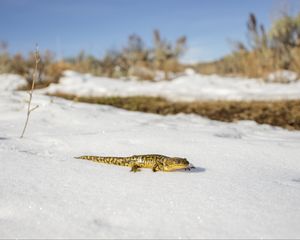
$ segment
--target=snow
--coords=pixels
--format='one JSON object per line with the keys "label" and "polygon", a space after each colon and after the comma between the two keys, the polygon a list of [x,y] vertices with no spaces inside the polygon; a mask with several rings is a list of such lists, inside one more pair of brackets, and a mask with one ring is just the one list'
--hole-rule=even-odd
{"label": "snow", "polygon": [[[31,114],[28,127],[23,139],[19,138],[25,119],[28,94],[0,89],[0,238],[181,238],[296,238],[300,236],[300,133],[266,125],[258,125],[250,120],[233,123],[224,123],[210,120],[193,115],[162,116],[137,112],[130,112],[108,106],[77,103],[43,95],[35,91],[32,104],[40,107]],[[131,173],[129,168],[95,163],[72,158],[81,155],[123,156],[154,153],[187,158],[197,168],[190,172],[153,172],[147,168],[137,173]],[[83,83],[83,75],[75,74],[71,77],[66,77],[61,86],[71,87],[66,81]],[[106,82],[106,80],[85,75],[88,84],[92,81]],[[110,84],[117,87],[118,80]]]}
{"label": "snow", "polygon": [[81,74],[70,71],[65,71],[65,76],[61,79],[59,84],[51,84],[44,92],[50,93],[60,92],[82,96],[133,96],[137,95],[160,96],[173,100],[193,101],[196,100],[265,100],[288,99],[300,99],[300,81],[287,84],[271,83],[267,83],[254,79],[232,78],[226,78],[215,75],[202,75],[196,74],[188,69],[185,75],[169,81],[152,82],[131,80],[120,80],[101,77],[96,77],[89,74]]}
{"label": "snow", "polygon": [[266,80],[269,82],[277,82],[288,83],[295,82],[299,80],[299,77],[297,73],[289,70],[281,70],[271,73],[268,75]]}
{"label": "snow", "polygon": [[0,91],[5,90],[3,91],[13,90],[17,89],[17,88],[25,86],[27,84],[26,80],[18,75],[14,74],[0,74]]}

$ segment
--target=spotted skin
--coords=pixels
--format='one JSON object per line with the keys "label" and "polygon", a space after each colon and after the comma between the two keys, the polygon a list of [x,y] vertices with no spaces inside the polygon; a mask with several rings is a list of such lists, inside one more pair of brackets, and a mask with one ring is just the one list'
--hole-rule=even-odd
{"label": "spotted skin", "polygon": [[146,155],[135,155],[128,157],[114,157],[92,156],[84,156],[76,157],[74,158],[88,160],[96,162],[116,165],[123,166],[131,167],[131,171],[134,172],[140,171],[141,168],[152,168],[153,172],[160,171],[172,171],[180,169],[186,169],[190,170],[189,163],[185,158],[171,157],[166,156],[157,154],[150,154]]}

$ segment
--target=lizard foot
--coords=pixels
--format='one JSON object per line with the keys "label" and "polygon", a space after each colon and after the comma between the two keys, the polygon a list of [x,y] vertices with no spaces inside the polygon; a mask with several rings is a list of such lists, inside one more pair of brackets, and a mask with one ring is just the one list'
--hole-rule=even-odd
{"label": "lizard foot", "polygon": [[195,167],[193,166],[191,166],[184,169],[186,172],[186,170],[191,171],[191,169],[195,169]]}

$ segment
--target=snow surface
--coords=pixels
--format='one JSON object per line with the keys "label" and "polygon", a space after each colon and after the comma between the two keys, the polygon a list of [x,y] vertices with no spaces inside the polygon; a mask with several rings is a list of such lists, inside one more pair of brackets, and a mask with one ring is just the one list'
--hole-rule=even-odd
{"label": "snow surface", "polygon": [[277,82],[288,83],[298,81],[299,77],[297,73],[292,71],[286,70],[281,70],[271,73],[268,75],[266,80],[270,82]]}
{"label": "snow surface", "polygon": [[79,96],[130,96],[139,95],[160,96],[175,100],[193,101],[194,100],[221,100],[244,100],[293,99],[300,98],[300,81],[288,84],[272,83],[267,83],[254,79],[232,78],[226,78],[215,75],[201,75],[190,72],[184,76],[179,77],[171,81],[151,82],[146,81],[122,80],[112,79],[101,77],[96,77],[89,74],[81,74],[70,71],[66,71],[65,76],[61,79],[59,84],[51,84],[45,91],[49,93],[62,92],[71,94],[75,94]]}
{"label": "snow surface", "polygon": [[0,91],[11,91],[23,86],[24,86],[27,84],[26,80],[18,75],[14,74],[0,74]]}
{"label": "snow surface", "polygon": [[[280,128],[257,124],[251,121],[244,121],[236,123],[224,123],[210,120],[193,115],[162,116],[137,112],[131,112],[106,106],[78,103],[41,95],[36,92],[33,96],[33,104],[41,106],[31,114],[25,138],[19,139],[25,120],[27,93],[0,90],[0,91],[0,238],[255,238],[300,238],[300,132],[284,130]],[[122,156],[153,153],[185,157],[196,166],[196,170],[189,172],[180,171],[170,173],[158,172],[154,173],[146,168],[137,173],[130,173],[129,168],[95,163],[72,158],[82,154]]]}

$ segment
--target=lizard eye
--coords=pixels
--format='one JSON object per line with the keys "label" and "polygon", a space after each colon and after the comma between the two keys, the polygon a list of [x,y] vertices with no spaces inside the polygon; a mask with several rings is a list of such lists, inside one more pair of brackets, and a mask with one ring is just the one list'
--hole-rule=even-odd
{"label": "lizard eye", "polygon": [[186,160],[188,159],[183,158],[185,159],[181,159],[181,163],[184,164],[188,164],[190,163]]}

